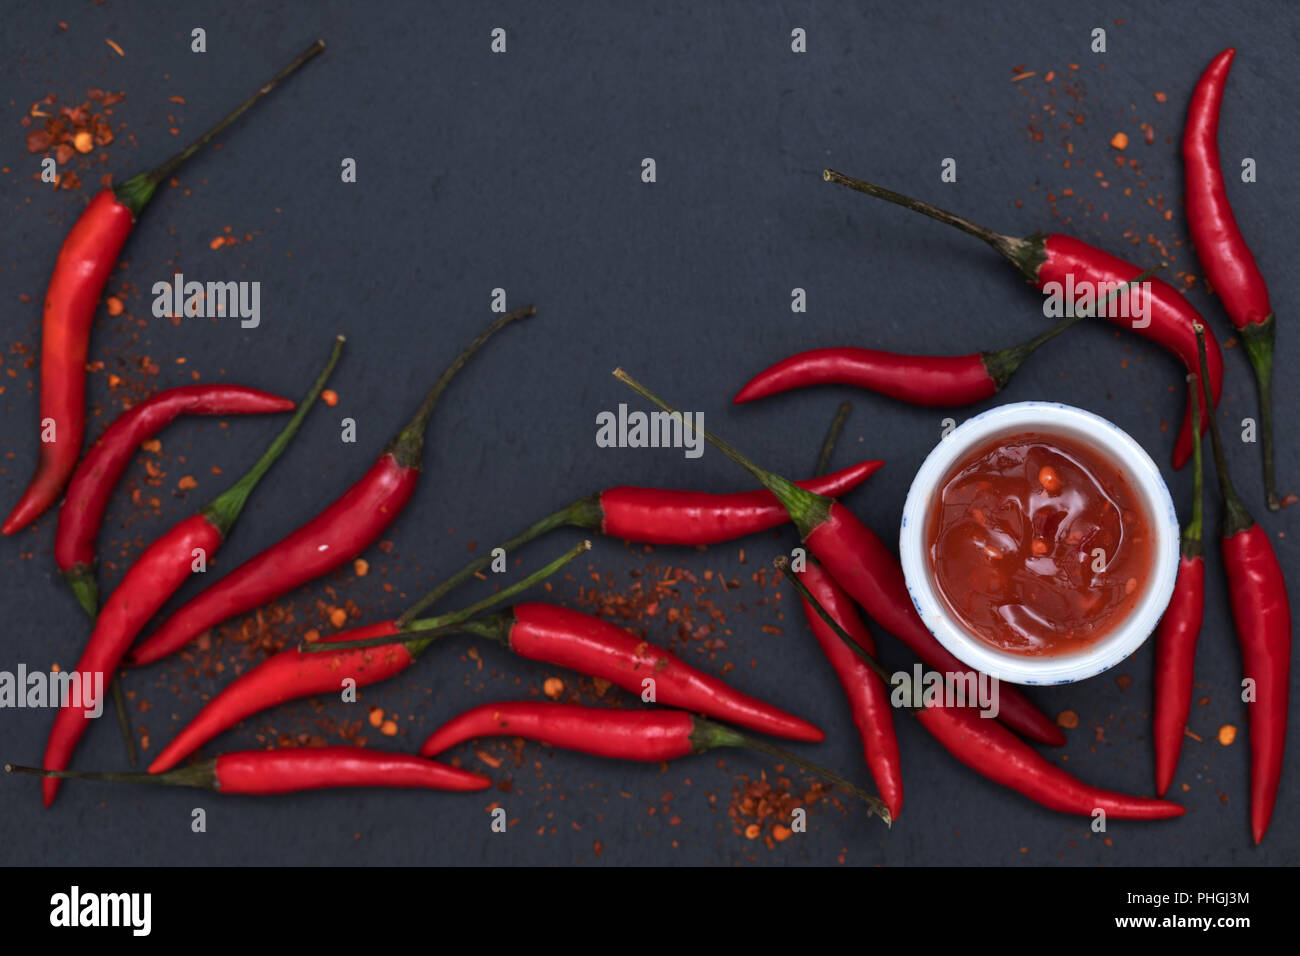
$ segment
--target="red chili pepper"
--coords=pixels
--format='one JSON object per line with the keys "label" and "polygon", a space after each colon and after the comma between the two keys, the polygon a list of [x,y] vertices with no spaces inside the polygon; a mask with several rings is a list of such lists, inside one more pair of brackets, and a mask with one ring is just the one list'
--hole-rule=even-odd
{"label": "red chili pepper", "polygon": [[492,618],[466,622],[460,628],[478,636],[495,640],[526,659],[549,663],[610,682],[631,693],[644,695],[651,686],[655,702],[711,716],[766,734],[803,741],[820,742],[826,735],[812,724],[743,693],[682,661],[679,657],[611,623],[585,613],[544,603],[524,603]]}
{"label": "red chili pepper", "polygon": [[[726,494],[627,486],[618,486],[580,499],[546,517],[471,562],[416,603],[399,618],[399,624],[411,619],[462,583],[489,566],[494,551],[511,552],[550,531],[563,526],[573,526],[640,543],[697,546],[723,542],[767,530],[790,520],[785,508],[767,490]],[[826,476],[797,483],[800,487],[834,498],[858,486],[883,465],[881,460],[868,460]]]}
{"label": "red chili pepper", "polygon": [[496,641],[524,658],[543,661],[608,681],[634,694],[644,694],[646,678],[654,680],[654,701],[718,717],[764,733],[808,741],[823,741],[824,734],[811,724],[738,691],[723,682],[690,666],[669,652],[593,616],[543,603],[524,603],[493,617],[468,620],[471,610],[401,626],[394,620],[334,635],[303,650],[288,649],[273,656],[223,689],[163,750],[148,769],[152,772],[168,769],[209,740],[254,713],[290,700],[338,690],[342,679],[351,678],[360,687],[377,683],[405,670],[441,636],[461,631]]}
{"label": "red chili pepper", "polygon": [[[738,404],[807,386],[833,384],[851,385],[869,390],[912,404],[930,407],[959,407],[988,399],[1001,390],[1028,357],[1046,343],[1091,315],[1091,310],[1067,317],[1033,339],[1009,348],[957,356],[920,356],[857,348],[827,348],[801,352],[775,364],[752,378],[732,400]],[[1157,269],[1151,269],[1132,279],[1129,285],[1150,277]]]}
{"label": "red chili pepper", "polygon": [[848,385],[876,392],[910,404],[931,407],[955,407],[977,403],[996,394],[1035,348],[1065,329],[1057,327],[1030,343],[1026,343],[1019,354],[1013,349],[958,356],[925,356],[849,347],[815,349],[794,354],[755,375],[734,397],[734,403],[741,404],[799,388],[820,385]]}
{"label": "red chili pepper", "polygon": [[1007,787],[1053,810],[1089,816],[1099,808],[1112,818],[1149,820],[1183,816],[1185,807],[1162,799],[1137,797],[1088,785],[1046,759],[996,721],[982,717],[973,708],[957,706],[926,706],[916,713],[919,721],[954,757],[986,778]]}
{"label": "red chili pepper", "polygon": [[186,786],[229,794],[270,795],[331,788],[362,787],[409,788],[475,792],[492,786],[489,777],[416,756],[388,753],[352,746],[338,746],[231,752],[163,774],[86,772],[42,769],[6,764],[5,771],[38,775],[53,783],[63,779]]}
{"label": "red chili pepper", "polygon": [[178,609],[130,653],[129,664],[141,667],[177,651],[210,627],[260,606],[328,572],[359,555],[396,520],[412,496],[420,474],[426,426],[442,394],[456,374],[496,331],[535,312],[532,306],[498,317],[455,359],[429,391],[413,418],[393,439],[370,469],[331,505],[283,539],[254,556]]}
{"label": "red chili pepper", "polygon": [[[336,341],[328,362],[288,423],[249,472],[200,511],[182,521],[152,543],[130,567],[96,619],[94,629],[75,669],[82,689],[91,687],[97,674],[108,684],[136,635],[165,602],[188,580],[201,556],[204,565],[221,546],[254,488],[291,440],[328,379],[339,358],[343,342],[341,335]],[[59,709],[47,743],[44,764],[47,769],[60,770],[66,768],[78,742],[93,718],[86,716],[86,707],[67,700]],[[45,806],[52,805],[60,785],[59,778],[50,777],[43,781]]]}
{"label": "red chili pepper", "polygon": [[790,752],[746,736],[723,725],[674,709],[620,710],[547,702],[499,702],[480,705],[453,718],[434,731],[420,749],[421,756],[430,757],[471,739],[496,736],[514,736],[605,758],[662,762],[723,747],[741,747],[792,763],[829,781],[864,800],[887,823],[891,822],[888,811],[881,801],[833,773]]}
{"label": "red chili pepper", "polygon": [[[1156,793],[1163,797],[1172,783],[1182,746],[1193,694],[1195,649],[1203,621],[1205,572],[1202,536],[1202,453],[1198,426],[1193,430],[1193,502],[1191,518],[1182,530],[1180,564],[1174,592],[1157,629],[1153,731],[1156,765]],[[1197,376],[1188,375],[1189,388],[1196,389]],[[1193,416],[1197,416],[1197,407],[1192,405]]]}
{"label": "red chili pepper", "polygon": [[[838,502],[801,489],[788,480],[758,467],[721,439],[702,428],[705,439],[747,470],[783,503],[811,552],[819,559],[833,578],[883,627],[906,644],[931,667],[942,672],[965,673],[971,670],[943,647],[924,625],[909,596],[900,562],[871,530]],[[1057,745],[1064,744],[1064,736],[1058,727],[1017,690],[1005,684],[999,684],[1000,718],[1018,731],[1040,742]],[[675,410],[619,369],[613,374],[648,400],[673,414]]]}
{"label": "red chili pepper", "polygon": [[[621,486],[602,491],[598,499],[603,516],[599,530],[612,537],[650,544],[699,545],[721,543],[770,529],[788,521],[789,516],[778,500],[766,490],[726,494]],[[860,484],[883,465],[883,460],[868,460],[826,476],[798,482],[799,487],[827,497],[838,497]]]}
{"label": "red chili pepper", "polygon": [[[1291,613],[1285,579],[1267,533],[1254,520],[1233,489],[1216,420],[1211,422],[1210,432],[1217,474],[1224,506],[1221,546],[1235,628],[1242,654],[1245,678],[1253,684],[1253,694],[1247,699],[1251,750],[1251,827],[1255,844],[1261,843],[1273,814],[1282,771],[1289,707],[1291,648]],[[1198,323],[1196,330],[1201,346],[1201,361],[1204,368],[1204,327]]]}
{"label": "red chili pepper", "polygon": [[714,743],[710,732],[715,725],[703,722],[699,728],[690,713],[678,710],[620,710],[596,708],[583,705],[521,701],[484,704],[462,713],[443,724],[430,735],[420,749],[421,757],[432,757],[460,744],[477,738],[497,736],[516,736],[550,745],[608,758],[658,762],[669,761],[725,745]]}
{"label": "red chili pepper", "polygon": [[64,240],[45,299],[41,356],[40,443],[36,470],[22,496],[0,528],[0,533],[11,535],[31,523],[55,502],[76,465],[84,432],[85,365],[91,326],[102,290],[134,225],[133,212],[108,189],[95,197]]}
{"label": "red chili pepper", "polygon": [[[1131,796],[1087,785],[1047,760],[1003,726],[969,706],[940,703],[922,703],[906,674],[893,676],[904,700],[920,703],[911,710],[925,728],[958,760],[987,778],[1008,787],[1053,810],[1091,816],[1099,808],[1115,818],[1154,819],[1182,816],[1185,808],[1168,801]],[[846,631],[804,585],[802,578],[790,569],[788,560],[781,556],[775,562],[807,603],[838,639],[882,680],[892,679],[879,662]]]}
{"label": "red chili pepper", "polygon": [[89,449],[70,481],[60,513],[54,549],[56,561],[79,602],[93,618],[98,610],[97,587],[94,574],[95,542],[110,496],[137,449],[179,416],[255,414],[290,411],[294,408],[294,401],[244,386],[219,384],[185,386],[164,390],[122,413]]}
{"label": "red chili pepper", "polygon": [[[824,170],[824,179],[916,211],[982,239],[1021,271],[1028,280],[1040,289],[1053,282],[1065,285],[1068,278],[1097,285],[1129,283],[1143,271],[1138,267],[1070,236],[1038,233],[1024,239],[1001,235],[937,207],[870,183],[830,170]],[[1150,323],[1144,328],[1132,328],[1130,320],[1118,315],[1107,316],[1111,321],[1153,341],[1180,358],[1189,372],[1197,369],[1196,342],[1191,323],[1201,320],[1198,312],[1175,288],[1154,277],[1148,287],[1150,298]],[[1222,356],[1217,343],[1211,336],[1208,383],[1216,405],[1222,390],[1223,372]],[[1191,455],[1190,413],[1183,421],[1173,454],[1174,468],[1181,468]],[[1207,416],[1202,402],[1201,419],[1204,427]]]}
{"label": "red chili pepper", "polygon": [[1275,318],[1266,283],[1237,224],[1228,197],[1219,160],[1218,128],[1221,105],[1235,50],[1229,47],[1213,59],[1199,80],[1191,100],[1182,143],[1185,171],[1185,199],[1189,232],[1208,279],[1238,331],[1255,372],[1260,399],[1260,435],[1268,507],[1272,510],[1280,509],[1274,475],[1271,381],[1275,334]]}
{"label": "red chili pepper", "polygon": [[[893,722],[893,712],[887,684],[847,647],[807,601],[802,601],[805,616],[823,652],[835,670],[849,704],[854,723],[861,737],[865,761],[893,820],[899,819],[903,800],[903,786],[899,748]],[[851,599],[826,571],[813,560],[808,560],[803,570],[798,573],[803,584],[866,652],[876,654],[874,643]]]}
{"label": "red chili pepper", "polygon": [[[338,691],[344,680],[353,680],[358,688],[378,683],[407,669],[441,634],[454,632],[454,626],[540,582],[591,547],[585,542],[518,582],[469,607],[447,615],[400,624],[395,619],[345,631],[310,646],[318,653],[304,652],[304,647],[284,649],[237,678],[203,708],[175,737],[148,768],[152,774],[168,770],[212,738],[251,715],[290,700]],[[376,639],[401,636],[398,640],[372,642]]]}
{"label": "red chili pepper", "polygon": [[103,288],[136,221],[160,184],[198,151],[295,70],[324,49],[323,43],[318,41],[212,129],[156,170],[136,175],[115,188],[98,193],[71,230],[60,251],[45,300],[42,322],[40,427],[41,442],[36,470],[24,494],[0,528],[0,533],[10,535],[31,523],[55,502],[73,472],[81,450],[85,420],[85,367],[91,327]]}

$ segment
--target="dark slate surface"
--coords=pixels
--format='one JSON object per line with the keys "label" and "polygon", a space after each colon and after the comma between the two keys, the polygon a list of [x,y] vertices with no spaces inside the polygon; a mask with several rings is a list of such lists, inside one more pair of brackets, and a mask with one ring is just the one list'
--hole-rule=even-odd
{"label": "dark slate surface", "polygon": [[[1228,161],[1254,156],[1260,182],[1229,189],[1283,319],[1276,387],[1284,491],[1297,475],[1295,337],[1297,182],[1291,174],[1292,61],[1300,20],[1294,10],[1267,4],[1074,4],[1067,12],[1001,4],[662,4],[613,12],[607,4],[310,4],[193,4],[184,12],[117,1],[99,6],[12,5],[0,24],[4,222],[0,301],[5,303],[1,499],[16,500],[34,460],[35,376],[15,349],[38,349],[40,302],[61,239],[94,189],[57,193],[35,182],[20,119],[46,92],[79,103],[88,87],[127,91],[107,169],[120,179],[160,161],[319,34],[330,49],[160,194],[125,251],[128,319],[100,315],[92,347],[91,402],[111,411],[110,372],[139,381],[143,355],[159,365],[155,386],[224,379],[300,394],[338,330],[351,343],[333,382],[341,404],[316,413],[252,501],[213,572],[220,575],[313,515],[363,471],[445,361],[486,321],[492,288],[540,314],[495,342],[450,390],[434,424],[423,486],[362,581],[345,572],[296,595],[296,632],[320,624],[313,604],[328,584],[376,621],[464,562],[471,540],[483,547],[576,496],[618,482],[736,490],[748,480],[718,454],[596,449],[593,415],[632,397],[608,375],[620,363],[777,470],[808,471],[838,400],[855,406],[835,464],[879,455],[889,466],[847,501],[862,518],[892,540],[907,486],[948,414],[830,388],[735,409],[729,397],[753,372],[798,348],[841,344],[958,353],[1013,343],[1042,328],[1039,300],[988,248],[930,222],[820,182],[826,164],[934,199],[1011,234],[1060,227],[1149,265],[1151,234],[1176,256],[1168,278],[1197,267],[1184,237],[1177,135],[1198,72],[1225,43],[1239,47],[1221,131]],[[1163,824],[1113,823],[1105,836],[988,783],[956,764],[912,721],[900,718],[907,808],[891,833],[855,809],[817,808],[808,833],[770,850],[735,833],[726,812],[736,774],[757,775],[770,761],[735,753],[662,767],[619,765],[532,745],[491,773],[514,789],[480,796],[346,791],[254,800],[100,785],[68,785],[54,810],[41,810],[33,782],[0,780],[0,835],[9,863],[517,863],[1184,864],[1280,863],[1296,859],[1297,735],[1267,844],[1250,847],[1244,710],[1235,689],[1241,671],[1214,547],[1196,696],[1177,786],[1188,816]],[[795,540],[789,530],[705,552],[641,551],[605,539],[550,596],[571,604],[594,571],[626,590],[636,567],[726,570],[743,588],[711,598],[730,614],[726,648],[687,656],[744,688],[820,722],[831,738],[807,753],[866,778],[845,704],[787,594],[761,607],[751,575]],[[1153,452],[1185,510],[1191,477],[1167,469],[1183,396],[1177,363],[1142,340],[1092,325],[1050,345],[998,398],[1068,400],[1116,421]],[[300,703],[246,723],[207,751],[259,745],[259,733],[313,731],[319,718],[362,719],[371,705],[398,712],[401,734],[389,740],[365,725],[372,746],[413,749],[439,721],[476,702],[536,694],[547,676],[574,677],[460,638],[358,705]],[[1089,683],[1033,693],[1048,713],[1079,713],[1061,758],[1082,777],[1120,790],[1150,792],[1151,647]],[[161,514],[137,511],[119,493],[101,541],[112,586],[131,554],[241,473],[279,426],[269,419],[179,424],[163,434]],[[54,514],[1,547],[6,669],[73,666],[88,626],[53,569]],[[179,268],[192,278],[261,280],[264,320],[254,331],[225,320],[172,323],[150,317],[148,287]],[[129,677],[153,753],[229,678],[170,662]],[[1232,442],[1232,470],[1294,581],[1300,560],[1290,529],[1298,512],[1264,514],[1256,447]],[[51,714],[14,709],[0,713],[4,760],[39,762]],[[1256,403],[1245,355],[1231,348],[1220,422],[1231,436]],[[83,741],[77,766],[118,767],[125,760],[109,719]],[[522,554],[530,568],[577,539],[566,532]],[[1116,169],[1109,138],[1120,129],[1141,168]],[[514,822],[507,835],[491,835],[485,805],[498,800]],[[1227,339],[1224,314],[1198,286],[1189,296]],[[208,241],[226,229],[254,240],[214,251]],[[356,418],[358,443],[339,443],[338,418]],[[338,182],[342,157],[358,159],[359,183]],[[883,637],[886,661],[910,667],[909,653]],[[959,183],[939,184],[942,158],[958,159]],[[790,314],[790,289],[808,290],[808,314]],[[207,29],[207,55],[188,52],[192,27]],[[808,54],[790,53],[791,28],[808,30]],[[508,30],[508,54],[488,51],[494,26]],[[190,833],[192,807],[208,809],[208,833]],[[1088,51],[1093,27],[1107,29],[1108,53]],[[1214,741],[1227,722],[1244,731],[1230,748]],[[645,156],[656,158],[658,182],[639,181]],[[174,490],[185,473],[200,482],[188,495]],[[649,636],[672,636],[661,616]],[[1010,83],[1013,66],[1038,75]],[[146,477],[137,460],[126,488]]]}

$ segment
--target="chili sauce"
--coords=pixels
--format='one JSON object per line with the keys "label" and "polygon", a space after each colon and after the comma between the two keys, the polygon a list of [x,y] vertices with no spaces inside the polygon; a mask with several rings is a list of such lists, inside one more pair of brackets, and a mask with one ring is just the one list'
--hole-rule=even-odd
{"label": "chili sauce", "polygon": [[940,486],[927,529],[927,544],[935,583],[946,604],[970,632],[999,650],[1034,656],[1071,654],[1108,635],[1136,606],[1144,592],[1153,562],[1153,525],[1138,495],[1116,465],[1093,447],[1058,435],[1026,433],[1000,437],[977,448],[951,470]]}

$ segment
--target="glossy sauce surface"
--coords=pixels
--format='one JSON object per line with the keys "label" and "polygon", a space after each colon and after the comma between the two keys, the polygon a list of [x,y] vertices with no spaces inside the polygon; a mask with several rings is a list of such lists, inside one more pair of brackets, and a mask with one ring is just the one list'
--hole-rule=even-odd
{"label": "glossy sauce surface", "polygon": [[1106,635],[1130,613],[1144,594],[1152,564],[1152,524],[1136,491],[1103,453],[1076,440],[1053,435],[1028,433],[1000,437],[973,450],[942,482],[930,514],[927,539],[934,580],[944,600],[969,631],[996,648],[1026,655],[1055,655],[1075,652]]}

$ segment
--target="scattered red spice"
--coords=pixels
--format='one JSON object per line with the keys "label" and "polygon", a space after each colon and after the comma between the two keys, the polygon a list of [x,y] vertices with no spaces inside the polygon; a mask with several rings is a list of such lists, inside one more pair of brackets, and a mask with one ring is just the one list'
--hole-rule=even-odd
{"label": "scattered red spice", "polygon": [[755,780],[738,774],[727,812],[735,833],[749,840],[760,840],[769,850],[774,849],[777,843],[786,841],[793,833],[791,826],[795,810],[801,809],[810,815],[831,793],[828,785],[819,781],[810,782],[806,789],[796,790],[794,781],[783,773],[784,768],[777,764],[775,781],[769,779],[765,771]]}
{"label": "scattered red spice", "polygon": [[[1015,86],[1022,105],[1027,108],[1025,127],[1029,141],[1041,147],[1048,159],[1059,157],[1057,169],[1028,190],[1044,195],[1051,215],[1086,241],[1091,238],[1103,245],[1113,244],[1116,226],[1120,226],[1122,238],[1132,245],[1146,245],[1151,255],[1173,263],[1188,240],[1174,218],[1174,208],[1180,206],[1181,186],[1172,183],[1167,197],[1130,145],[1138,140],[1169,155],[1167,159],[1179,165],[1174,135],[1156,136],[1156,124],[1141,117],[1137,102],[1118,104],[1110,94],[1091,104],[1086,83],[1077,64],[1071,64],[1068,72],[1055,81]],[[1122,221],[1113,202],[1103,202],[1117,194],[1123,199],[1136,200],[1137,206],[1128,221]],[[1171,280],[1188,290],[1198,282],[1196,275],[1185,270],[1170,269]],[[1095,218],[1108,225],[1090,237],[1079,221]],[[1091,133],[1098,123],[1107,128],[1101,136]],[[1157,93],[1156,102],[1165,102],[1164,93]]]}
{"label": "scattered red spice", "polygon": [[[111,107],[125,98],[125,93],[108,93],[92,87],[81,105],[56,107],[57,99],[53,93],[32,105],[20,123],[26,129],[26,148],[30,154],[46,153],[52,155],[58,166],[56,185],[65,190],[79,189],[82,182],[79,173],[86,173],[94,164],[107,164],[108,154],[104,148],[113,143],[116,137],[108,119],[113,113]],[[32,174],[38,182],[42,182],[40,171]],[[77,169],[68,168],[77,159]],[[101,152],[92,156],[97,146]],[[39,120],[40,126],[32,125]]]}
{"label": "scattered red spice", "polygon": [[[726,649],[732,632],[727,625],[727,614],[716,598],[721,593],[729,594],[742,588],[741,580],[708,569],[699,575],[687,568],[661,564],[655,559],[653,546],[637,546],[646,564],[627,569],[631,584],[619,587],[612,575],[591,574],[591,582],[579,588],[577,603],[587,612],[612,621],[641,636],[680,653],[692,650],[710,660]],[[760,594],[743,606],[748,611],[760,614],[772,598],[761,592],[779,585],[780,575],[773,577],[765,567],[749,574],[749,581],[759,588]],[[768,633],[781,633],[780,628],[760,625]],[[728,662],[723,668],[724,674],[734,666]],[[653,638],[649,637],[651,628],[658,630]],[[663,631],[665,624],[669,630],[666,640]]]}

